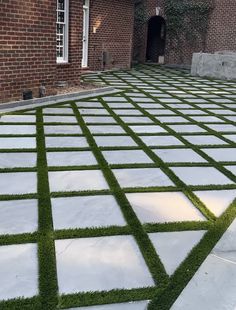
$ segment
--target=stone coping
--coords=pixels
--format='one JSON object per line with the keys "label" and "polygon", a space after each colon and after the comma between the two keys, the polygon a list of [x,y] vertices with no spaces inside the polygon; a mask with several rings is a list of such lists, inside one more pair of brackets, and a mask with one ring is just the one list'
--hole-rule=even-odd
{"label": "stone coping", "polygon": [[0,104],[0,114],[9,112],[18,111],[23,109],[27,109],[40,107],[42,106],[49,105],[65,101],[89,98],[90,97],[109,94],[116,93],[119,91],[113,87],[109,86],[110,87],[105,87],[89,90],[71,93],[55,95],[42,98],[38,98],[27,100],[15,101],[7,103]]}

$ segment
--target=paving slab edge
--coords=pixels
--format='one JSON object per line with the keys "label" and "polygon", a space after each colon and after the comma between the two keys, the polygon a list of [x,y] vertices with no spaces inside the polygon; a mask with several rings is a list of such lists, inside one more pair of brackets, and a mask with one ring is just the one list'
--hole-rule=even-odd
{"label": "paving slab edge", "polygon": [[79,92],[64,94],[62,94],[40,98],[33,99],[22,101],[24,100],[0,104],[0,114],[9,112],[18,111],[25,109],[35,108],[62,102],[64,101],[84,99],[101,95],[111,94],[119,92],[119,90],[113,87],[109,86],[107,87],[99,88],[91,90],[88,90]]}

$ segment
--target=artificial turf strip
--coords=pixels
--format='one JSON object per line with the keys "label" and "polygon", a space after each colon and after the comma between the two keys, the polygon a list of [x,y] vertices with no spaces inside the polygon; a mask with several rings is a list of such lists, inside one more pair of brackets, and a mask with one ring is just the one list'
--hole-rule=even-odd
{"label": "artificial turf strip", "polygon": [[37,159],[38,175],[38,215],[39,219],[38,221],[39,225],[38,230],[38,250],[39,272],[39,292],[41,305],[41,309],[55,310],[58,303],[58,289],[57,282],[56,263],[54,243],[53,232],[53,227],[51,207],[50,192],[49,187],[47,165],[44,134],[43,121],[42,109],[37,109],[36,115],[37,117],[37,147],[38,155]]}
{"label": "artificial turf strip", "polygon": [[60,308],[65,309],[65,308],[83,306],[102,305],[104,304],[123,303],[132,301],[149,300],[153,298],[164,289],[161,288],[153,287],[148,288],[142,288],[127,290],[123,289],[107,291],[97,292],[80,293],[68,295],[63,295],[59,297],[59,302]]}
{"label": "artificial turf strip", "polygon": [[41,307],[39,297],[34,297],[32,298],[20,298],[3,301],[0,302],[0,309],[3,310],[43,310]]}
{"label": "artificial turf strip", "polygon": [[157,254],[147,234],[143,229],[141,224],[138,219],[129,202],[116,179],[112,171],[99,148],[96,143],[93,136],[86,125],[75,103],[72,103],[71,105],[78,122],[81,127],[84,134],[87,139],[88,143],[93,151],[95,157],[111,190],[119,205],[127,223],[131,227],[132,234],[135,238],[148,267],[153,277],[154,282],[159,285],[167,284],[168,280],[168,277],[165,271],[164,267]]}

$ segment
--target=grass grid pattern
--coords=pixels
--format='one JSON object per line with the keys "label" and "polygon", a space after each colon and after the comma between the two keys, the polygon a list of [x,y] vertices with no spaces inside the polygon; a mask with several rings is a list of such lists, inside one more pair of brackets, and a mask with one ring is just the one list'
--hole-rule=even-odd
{"label": "grass grid pattern", "polygon": [[[229,150],[235,153],[236,141],[236,87],[234,82],[219,81],[190,77],[188,72],[145,65],[130,71],[118,71],[100,74],[89,74],[85,79],[117,87],[117,92],[110,95],[92,97],[85,100],[68,102],[5,115],[0,118],[0,154],[36,154],[37,162],[35,166],[13,165],[0,167],[0,179],[10,174],[25,173],[35,173],[37,177],[37,192],[11,194],[7,193],[0,193],[0,202],[27,199],[38,199],[38,231],[29,233],[0,235],[0,246],[19,244],[36,243],[38,247],[39,295],[31,298],[19,298],[0,301],[0,309],[68,309],[74,307],[117,303],[142,300],[151,300],[148,309],[169,309],[217,242],[236,216],[236,199],[220,216],[216,216],[197,195],[195,191],[236,189],[236,174],[230,167],[236,167],[236,159],[228,158],[219,161],[216,151]],[[80,292],[63,295],[59,293],[57,274],[55,240],[133,235],[155,284],[154,286],[129,289],[113,289],[108,291]],[[86,197],[112,194],[118,204],[126,222],[125,226],[119,226],[55,229],[51,202],[51,198]],[[205,221],[152,222],[144,223],[139,219],[127,197],[127,193],[170,193],[173,192],[183,193],[197,210],[204,216]],[[189,254],[172,275],[168,274],[148,234],[162,232],[200,231],[205,230],[205,235]],[[101,171],[108,185],[108,189],[64,190],[50,191],[49,174],[53,172],[86,171],[97,171]],[[124,169],[158,168],[174,185],[122,186],[115,173]],[[223,184],[190,184],[174,171],[186,167],[213,168],[229,181]],[[61,152],[92,152],[97,163],[76,165],[58,164],[49,164],[47,156]],[[193,162],[187,158],[165,160],[165,154],[159,151],[191,150],[202,159]],[[1,141],[15,138],[19,139],[26,138],[33,139],[35,146],[13,148],[2,147]],[[149,143],[147,139],[163,138],[173,137],[179,143]],[[130,151],[140,151],[150,160],[135,162]],[[71,144],[58,145],[60,139],[81,139],[81,147]],[[194,137],[213,137],[219,142],[209,143],[195,143]],[[134,143],[121,145],[114,142],[118,137],[130,137]],[[113,162],[106,153],[120,151],[120,158]],[[29,116],[29,121],[18,121],[17,117]],[[103,142],[109,137],[114,139],[111,144]],[[126,162],[122,161],[125,153],[130,159]],[[17,132],[22,126],[26,128],[24,133]],[[31,132],[30,126],[35,127],[35,132]],[[215,150],[216,154],[211,155],[211,150]],[[12,131],[3,130],[12,127]],[[187,126],[194,126],[190,131]]]}

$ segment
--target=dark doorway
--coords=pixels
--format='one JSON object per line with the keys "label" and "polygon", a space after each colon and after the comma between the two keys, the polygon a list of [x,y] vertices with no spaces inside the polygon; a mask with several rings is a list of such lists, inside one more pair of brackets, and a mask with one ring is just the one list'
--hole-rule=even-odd
{"label": "dark doorway", "polygon": [[159,56],[164,56],[165,49],[166,35],[166,23],[163,17],[159,16],[153,16],[155,17],[151,17],[148,23],[147,47],[146,54],[146,60],[150,62],[159,62]]}

